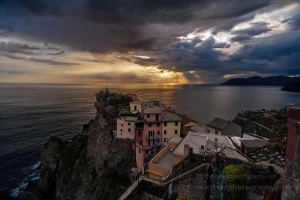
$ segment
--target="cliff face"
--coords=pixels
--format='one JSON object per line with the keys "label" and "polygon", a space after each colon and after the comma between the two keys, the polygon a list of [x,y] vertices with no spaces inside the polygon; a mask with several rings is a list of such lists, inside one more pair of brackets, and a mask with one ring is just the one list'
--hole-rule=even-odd
{"label": "cliff face", "polygon": [[[38,187],[42,192],[43,197],[47,197],[51,199],[116,199],[123,194],[126,189],[131,183],[130,170],[134,165],[134,153],[131,148],[132,141],[128,139],[113,139],[112,130],[115,130],[115,119],[118,111],[117,108],[120,102],[127,103],[127,99],[121,95],[106,94],[102,93],[97,99],[95,105],[97,112],[95,119],[90,121],[88,125],[84,125],[83,133],[75,136],[71,142],[64,142],[58,138],[51,137],[40,154],[40,159],[42,163],[40,179],[38,181]],[[115,101],[109,100],[110,97]]]}

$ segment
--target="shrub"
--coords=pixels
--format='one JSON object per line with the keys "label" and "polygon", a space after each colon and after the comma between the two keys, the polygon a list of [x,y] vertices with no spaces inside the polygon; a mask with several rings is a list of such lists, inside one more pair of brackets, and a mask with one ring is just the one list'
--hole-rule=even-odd
{"label": "shrub", "polygon": [[245,185],[247,180],[246,178],[246,174],[244,170],[241,166],[233,165],[232,164],[227,166],[226,166],[224,172],[225,170],[225,176],[228,183],[229,189],[229,195],[228,199],[231,200],[244,199],[245,195]]}

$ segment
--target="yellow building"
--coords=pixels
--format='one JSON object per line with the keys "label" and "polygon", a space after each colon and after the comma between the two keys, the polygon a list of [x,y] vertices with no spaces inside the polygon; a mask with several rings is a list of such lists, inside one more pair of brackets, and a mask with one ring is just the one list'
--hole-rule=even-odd
{"label": "yellow building", "polygon": [[143,114],[143,113],[146,103],[142,101],[133,101],[135,102],[130,102],[130,112],[133,113],[138,113],[138,112],[142,114]]}
{"label": "yellow building", "polygon": [[164,142],[164,146],[166,146],[168,140],[173,137],[180,138],[181,126],[181,118],[177,115],[173,113],[163,113],[162,118],[162,141]]}

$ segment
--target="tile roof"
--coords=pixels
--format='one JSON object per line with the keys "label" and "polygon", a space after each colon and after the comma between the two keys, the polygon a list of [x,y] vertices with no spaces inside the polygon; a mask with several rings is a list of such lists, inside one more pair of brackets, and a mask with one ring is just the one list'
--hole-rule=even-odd
{"label": "tile roof", "polygon": [[225,120],[220,118],[216,118],[214,119],[210,122],[207,124],[206,125],[210,127],[215,128],[220,130],[224,129],[227,125],[231,123],[229,120]]}
{"label": "tile roof", "polygon": [[157,106],[152,106],[154,107],[149,107],[145,108],[144,113],[145,114],[157,114],[161,113],[161,108]]}
{"label": "tile roof", "polygon": [[206,127],[204,126],[198,125],[197,125],[190,127],[189,130],[196,132],[206,133]]}
{"label": "tile roof", "polygon": [[163,113],[162,120],[163,121],[181,121],[181,118],[177,116],[179,115],[169,113],[165,113],[164,115]]}
{"label": "tile roof", "polygon": [[138,117],[127,116],[123,118],[125,119],[123,120],[128,121],[135,121],[133,122],[137,121]]}
{"label": "tile roof", "polygon": [[191,121],[191,122],[188,123],[183,126],[195,126],[199,124],[196,123]]}
{"label": "tile roof", "polygon": [[181,118],[182,122],[181,120],[181,125],[183,126],[189,123],[190,122],[198,123],[196,121],[183,114],[177,113],[177,115]]}

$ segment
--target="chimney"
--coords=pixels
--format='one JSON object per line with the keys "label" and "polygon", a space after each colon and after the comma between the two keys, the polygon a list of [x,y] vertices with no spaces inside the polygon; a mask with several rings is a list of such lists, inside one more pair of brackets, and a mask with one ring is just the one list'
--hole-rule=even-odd
{"label": "chimney", "polygon": [[300,107],[292,107],[289,109],[288,116],[288,122],[289,126],[288,131],[287,145],[286,150],[286,157],[287,161],[292,161],[294,157],[296,143],[298,138],[298,142],[300,142]]}
{"label": "chimney", "polygon": [[184,147],[184,157],[188,156],[189,154],[189,150],[190,146],[187,144],[185,144]]}

